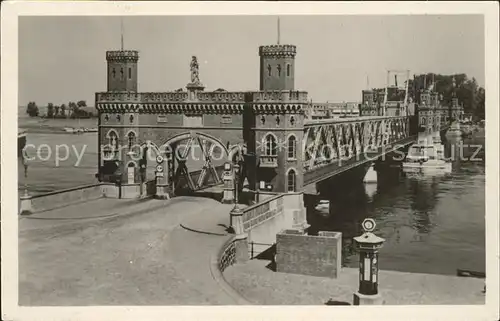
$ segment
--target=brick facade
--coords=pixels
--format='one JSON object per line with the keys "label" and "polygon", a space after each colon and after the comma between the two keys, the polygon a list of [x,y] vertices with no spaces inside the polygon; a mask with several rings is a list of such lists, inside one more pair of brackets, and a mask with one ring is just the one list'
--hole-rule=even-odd
{"label": "brick facade", "polygon": [[[138,157],[128,149],[130,132],[134,144],[141,146],[151,144],[159,148],[166,145],[174,147],[176,143],[185,142],[193,135],[203,135],[207,138],[228,156],[223,161],[234,161],[229,156],[230,148],[239,146],[255,158],[246,158],[245,174],[253,187],[263,181],[274,192],[299,191],[302,187],[302,158],[299,154],[304,132],[304,108],[307,104],[307,92],[294,91],[294,76],[296,48],[291,45],[260,46],[259,51],[261,66],[261,91],[240,92],[229,92],[221,90],[206,93],[203,86],[193,87],[188,84],[185,90],[165,92],[137,92],[137,68],[139,56],[138,51],[107,51],[106,56],[108,64],[108,87],[106,92],[96,93],[96,107],[99,113],[99,171],[101,180],[108,181],[110,176],[117,177],[117,173],[121,172],[121,180],[130,182],[129,165],[139,167],[138,162],[131,162]],[[122,148],[118,153],[114,152],[112,161],[107,158],[106,166],[103,155],[105,146],[113,143]],[[271,154],[265,150],[266,138],[270,134],[274,137],[276,148]],[[290,137],[294,137],[293,147],[291,152],[288,142]],[[139,184],[140,178],[137,167],[134,182]],[[271,165],[267,156],[272,156]],[[104,171],[110,175],[103,175]]]}

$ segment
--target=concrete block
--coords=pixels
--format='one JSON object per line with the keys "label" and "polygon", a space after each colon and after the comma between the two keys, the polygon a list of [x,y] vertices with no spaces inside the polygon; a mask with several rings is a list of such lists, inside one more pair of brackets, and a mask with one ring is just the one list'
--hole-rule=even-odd
{"label": "concrete block", "polygon": [[316,276],[336,278],[341,270],[342,255],[341,250],[342,234],[338,232],[332,232],[317,236],[308,235],[299,230],[285,230],[276,235],[276,267],[278,272]]}

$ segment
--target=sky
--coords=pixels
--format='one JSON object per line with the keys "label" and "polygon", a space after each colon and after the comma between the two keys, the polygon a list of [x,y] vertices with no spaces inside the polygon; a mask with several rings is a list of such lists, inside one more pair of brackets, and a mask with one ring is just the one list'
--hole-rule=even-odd
{"label": "sky", "polygon": [[[200,64],[200,79],[206,86],[206,91],[221,88],[228,90],[259,90],[259,65],[258,46],[277,43],[277,16],[137,16],[117,17],[95,16],[19,17],[19,105],[25,105],[30,101],[35,101],[39,107],[51,102],[57,105],[71,101],[86,100],[88,105],[94,105],[94,92],[106,91],[106,51],[120,49],[121,37],[120,19],[122,19],[125,49],[139,50],[138,82],[139,92],[169,91],[184,87],[190,81],[190,57],[196,55]],[[430,15],[354,16],[280,16],[280,43],[297,45],[295,68],[295,89],[307,91],[314,102],[361,101],[361,90],[370,87],[384,87],[388,69],[410,70],[412,75],[427,72],[446,74],[465,73],[484,87],[485,77],[484,21],[481,15]]]}

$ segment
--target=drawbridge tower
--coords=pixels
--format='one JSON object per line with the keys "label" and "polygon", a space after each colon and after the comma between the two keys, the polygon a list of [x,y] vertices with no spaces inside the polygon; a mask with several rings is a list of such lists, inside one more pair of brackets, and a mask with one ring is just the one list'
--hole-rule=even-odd
{"label": "drawbridge tower", "polygon": [[251,119],[249,123],[250,134],[247,139],[248,152],[256,156],[257,161],[253,170],[253,175],[257,184],[257,189],[275,192],[292,192],[301,191],[303,166],[301,149],[303,137],[304,112],[307,101],[307,92],[294,91],[294,84],[296,45],[272,45],[260,46],[259,50],[260,62],[260,91],[252,93],[250,111],[248,115]]}
{"label": "drawbridge tower", "polygon": [[[99,179],[107,181],[113,176],[112,180],[118,180],[124,183],[136,183],[140,181],[138,158],[136,154],[140,153],[137,146],[139,114],[137,104],[125,104],[117,103],[99,111],[99,154]],[[119,102],[136,94],[138,89],[138,67],[139,53],[135,50],[124,50],[122,41],[122,48],[118,50],[111,50],[106,52],[107,70],[107,94],[117,96]]]}

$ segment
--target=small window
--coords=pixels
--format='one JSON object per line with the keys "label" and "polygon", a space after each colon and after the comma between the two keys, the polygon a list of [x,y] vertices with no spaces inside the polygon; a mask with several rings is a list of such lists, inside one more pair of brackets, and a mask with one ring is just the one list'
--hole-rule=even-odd
{"label": "small window", "polygon": [[115,78],[116,74],[116,71],[114,67],[112,70],[112,78]]}
{"label": "small window", "polygon": [[121,117],[119,114],[117,115],[116,116],[117,121],[121,121]]}
{"label": "small window", "polygon": [[123,68],[120,68],[120,74],[122,80],[124,77],[124,72]]}
{"label": "small window", "polygon": [[232,117],[229,115],[223,115],[221,118],[221,123],[224,124],[231,124],[232,122]]}
{"label": "small window", "polygon": [[288,77],[291,76],[291,65],[289,64],[287,64],[287,75]]}
{"label": "small window", "polygon": [[116,132],[112,130],[110,131],[109,131],[107,136],[108,138],[108,144],[113,148],[118,148],[118,137]]}
{"label": "small window", "polygon": [[157,122],[160,123],[166,123],[168,122],[167,115],[158,115],[157,118]]}
{"label": "small window", "polygon": [[132,70],[130,66],[128,69],[128,79],[132,79]]}
{"label": "small window", "polygon": [[129,122],[132,123],[134,122],[134,115],[130,115],[129,118]]}
{"label": "small window", "polygon": [[290,169],[287,175],[287,191],[290,192],[295,192],[296,186],[296,174],[294,170],[292,169]]}
{"label": "small window", "polygon": [[275,136],[271,135],[273,134],[268,134],[265,139],[265,155],[268,156],[276,156],[277,154],[277,144]]}
{"label": "small window", "polygon": [[128,137],[128,148],[130,151],[135,144],[136,138],[136,136],[134,132],[133,132],[129,132]]}
{"label": "small window", "polygon": [[105,114],[104,119],[105,122],[108,122],[109,120],[109,115],[107,114]]}
{"label": "small window", "polygon": [[268,72],[268,76],[271,76],[272,70],[271,66],[269,65],[267,66]]}
{"label": "small window", "polygon": [[296,159],[296,137],[293,135],[288,138],[288,159]]}
{"label": "small window", "polygon": [[279,63],[277,67],[278,72],[278,76],[281,76],[281,66]]}

